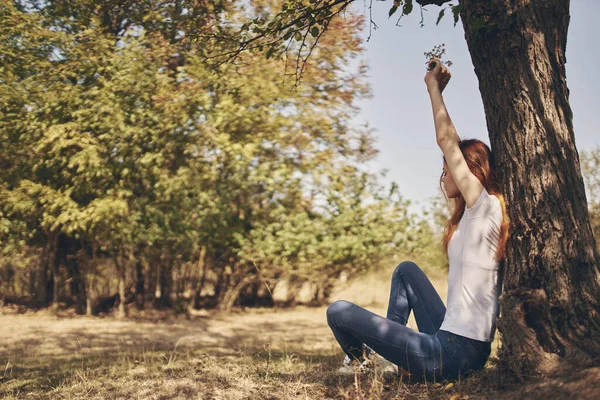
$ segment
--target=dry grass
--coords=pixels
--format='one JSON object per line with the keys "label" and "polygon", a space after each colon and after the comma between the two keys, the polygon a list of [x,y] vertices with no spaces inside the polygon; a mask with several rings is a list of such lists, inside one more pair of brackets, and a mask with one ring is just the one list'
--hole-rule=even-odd
{"label": "dry grass", "polygon": [[[119,321],[109,318],[57,317],[45,312],[18,315],[5,312],[0,318],[0,398],[52,399],[139,399],[341,399],[510,398],[595,398],[600,369],[583,371],[572,377],[548,382],[521,384],[495,369],[493,359],[485,370],[458,382],[411,382],[407,376],[380,376],[376,374],[355,377],[336,374],[342,355],[325,322],[325,308],[297,308],[288,310],[249,310],[228,315],[209,312],[198,313],[189,320],[172,318],[160,321]],[[368,298],[346,296],[382,315],[387,295],[373,299],[371,294],[389,291],[387,280],[368,279],[353,283],[354,290],[345,294],[368,293]]]}

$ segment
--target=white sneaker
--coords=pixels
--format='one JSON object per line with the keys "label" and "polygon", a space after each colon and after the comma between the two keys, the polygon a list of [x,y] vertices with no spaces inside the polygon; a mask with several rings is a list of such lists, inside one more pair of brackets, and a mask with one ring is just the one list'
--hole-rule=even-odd
{"label": "white sneaker", "polygon": [[398,374],[398,366],[382,357],[369,347],[363,343],[363,353],[366,358],[364,361],[360,362],[357,360],[352,360],[347,354],[344,359],[341,366],[338,370],[339,373],[349,375],[354,375],[357,373],[363,374],[373,370],[383,374]]}
{"label": "white sneaker", "polygon": [[398,374],[398,366],[384,358],[368,346],[365,344],[363,344],[363,352],[366,358],[369,363],[364,367],[375,370],[381,373],[391,373]]}
{"label": "white sneaker", "polygon": [[370,364],[370,360],[365,360],[361,362],[351,359],[347,354],[342,363],[342,366],[338,369],[338,373],[346,375],[350,375],[361,374],[365,373],[369,370]]}
{"label": "white sneaker", "polygon": [[368,367],[379,372],[383,374],[398,374],[398,366],[384,358],[377,353],[373,352],[369,357],[368,361],[370,363]]}

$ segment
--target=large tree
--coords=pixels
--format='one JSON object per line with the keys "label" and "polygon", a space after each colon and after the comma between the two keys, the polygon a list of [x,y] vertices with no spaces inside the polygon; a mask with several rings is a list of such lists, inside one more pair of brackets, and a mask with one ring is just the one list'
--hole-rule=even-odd
{"label": "large tree", "polygon": [[[578,153],[576,148],[565,73],[567,32],[569,23],[569,0],[557,0],[537,2],[521,1],[508,2],[499,0],[480,2],[465,0],[461,17],[465,30],[465,36],[479,82],[491,144],[498,163],[498,175],[509,206],[508,211],[512,223],[510,243],[508,247],[499,327],[503,335],[503,354],[518,373],[524,368],[540,373],[554,372],[564,367],[597,360],[600,353],[600,258],[591,227]],[[468,29],[483,18],[484,25],[480,30]]]}
{"label": "large tree", "polygon": [[[441,5],[440,19],[446,10],[462,21],[465,37],[480,86],[492,149],[496,156],[499,180],[508,205],[508,213],[512,222],[503,277],[499,329],[502,334],[501,358],[519,375],[558,373],[572,366],[588,365],[598,361],[600,353],[600,258],[592,231],[578,154],[575,144],[565,71],[565,54],[569,16],[569,0],[550,0],[533,2],[526,0],[493,0],[483,1],[461,0],[452,4],[447,0],[406,0],[393,2],[390,13],[410,14],[415,6]],[[353,0],[288,1],[273,20],[254,20],[254,27],[241,27],[254,33],[242,41],[241,49],[263,44],[273,55],[288,50],[290,41],[297,40],[298,78],[302,78],[302,65],[306,64],[312,50],[312,44],[303,46],[305,37],[315,37],[351,4]]]}

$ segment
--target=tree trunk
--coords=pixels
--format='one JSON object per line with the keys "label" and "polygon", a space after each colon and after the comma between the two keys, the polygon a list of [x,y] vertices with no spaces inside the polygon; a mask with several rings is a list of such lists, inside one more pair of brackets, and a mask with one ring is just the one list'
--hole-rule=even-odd
{"label": "tree trunk", "polygon": [[44,247],[41,254],[39,267],[38,274],[38,279],[36,287],[36,302],[38,306],[42,307],[46,307],[48,304],[48,280],[49,254],[48,256],[49,248],[49,241]]}
{"label": "tree trunk", "polygon": [[126,296],[125,293],[125,277],[123,272],[122,269],[119,273],[118,290],[119,295],[118,318],[126,318],[127,314],[125,303]]}
{"label": "tree trunk", "polygon": [[51,249],[48,260],[50,264],[52,276],[52,304],[51,308],[53,312],[58,312],[59,306],[59,292],[60,288],[59,281],[60,278],[59,273],[59,266],[60,264],[58,246],[58,241],[59,233],[54,231],[51,236]]}
{"label": "tree trunk", "polygon": [[161,295],[159,299],[158,299],[160,307],[171,307],[173,304],[173,267],[172,260],[165,256],[164,263],[161,268],[161,272],[159,276],[160,280]]}
{"label": "tree trunk", "polygon": [[76,256],[80,252],[82,245],[75,239],[62,234],[58,237],[58,246],[57,248],[59,261],[65,268],[69,278],[69,288],[70,296],[75,305],[76,314],[85,314],[86,310],[87,298],[86,288],[83,269],[83,265],[80,265],[80,257]]}
{"label": "tree trunk", "polygon": [[125,260],[119,259],[120,255],[118,255],[113,258],[117,272],[118,278],[118,286],[119,302],[118,309],[117,318],[123,319],[127,317],[127,311],[125,305],[126,295],[125,297],[126,292],[125,279],[126,275],[125,270]]}
{"label": "tree trunk", "polygon": [[137,256],[135,260],[134,260],[136,268],[136,282],[135,289],[136,303],[138,310],[143,310],[144,308],[145,289],[144,270],[142,263],[141,257]]}
{"label": "tree trunk", "polygon": [[154,296],[155,304],[158,304],[159,299],[162,297],[161,284],[161,262],[162,262],[159,258],[156,263],[155,292]]}
{"label": "tree trunk", "polygon": [[246,288],[252,282],[256,281],[257,277],[254,275],[245,275],[238,283],[234,285],[229,287],[225,293],[221,302],[219,305],[219,309],[224,311],[228,313],[232,311],[233,307],[238,299],[242,290]]}
{"label": "tree trunk", "polygon": [[96,273],[90,273],[93,265],[93,271],[97,271],[97,244],[95,240],[92,240],[91,245],[91,259],[88,265],[88,278],[86,279],[87,283],[86,313],[87,316],[93,316],[93,307],[92,294],[95,293],[96,300],[99,292],[96,285],[96,279],[95,277]]}
{"label": "tree trunk", "polygon": [[55,262],[55,257],[57,249],[57,244],[58,232],[53,232],[48,234],[47,242],[45,244],[40,257],[40,267],[38,273],[38,277],[36,295],[36,302],[41,307],[46,307],[51,300],[48,286],[49,282],[48,276],[51,271],[52,264]]}
{"label": "tree trunk", "polygon": [[59,308],[59,292],[60,288],[59,281],[59,265],[57,260],[52,266],[52,282],[53,286],[52,295],[52,303],[51,308],[53,312],[57,312]]}
{"label": "tree trunk", "polygon": [[204,284],[206,272],[206,253],[207,249],[205,245],[201,249],[200,254],[198,260],[197,267],[198,275],[194,276],[193,280],[192,295],[191,300],[188,306],[188,310],[191,311],[195,309],[197,305],[198,300],[200,296],[200,292]]}
{"label": "tree trunk", "polygon": [[[478,79],[485,110],[491,145],[498,166],[497,175],[505,195],[511,226],[504,276],[504,287],[500,301],[501,317],[498,324],[502,337],[500,356],[516,373],[543,375],[564,371],[573,366],[587,365],[600,355],[600,259],[592,231],[574,135],[565,74],[565,53],[569,15],[569,0],[551,0],[532,2],[524,0],[513,1],[495,0],[483,1],[463,0],[464,9],[461,14],[466,39]],[[472,29],[482,22],[486,22],[481,29]]]}

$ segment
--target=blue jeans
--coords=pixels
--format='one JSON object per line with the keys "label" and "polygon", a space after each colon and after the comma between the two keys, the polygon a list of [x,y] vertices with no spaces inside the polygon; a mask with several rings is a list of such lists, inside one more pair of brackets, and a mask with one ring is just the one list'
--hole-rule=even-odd
{"label": "blue jeans", "polygon": [[[446,309],[435,289],[421,269],[414,262],[403,262],[397,267],[392,276],[391,291],[386,319],[348,301],[336,301],[327,308],[328,323],[336,339],[345,353],[352,358],[360,359],[362,355],[362,345],[365,344],[383,357],[418,377],[424,377],[429,380],[456,379],[474,370],[482,369],[489,356],[491,349],[491,343],[471,339],[439,329],[443,320]],[[414,330],[406,326],[411,309],[413,311],[419,331]]]}

